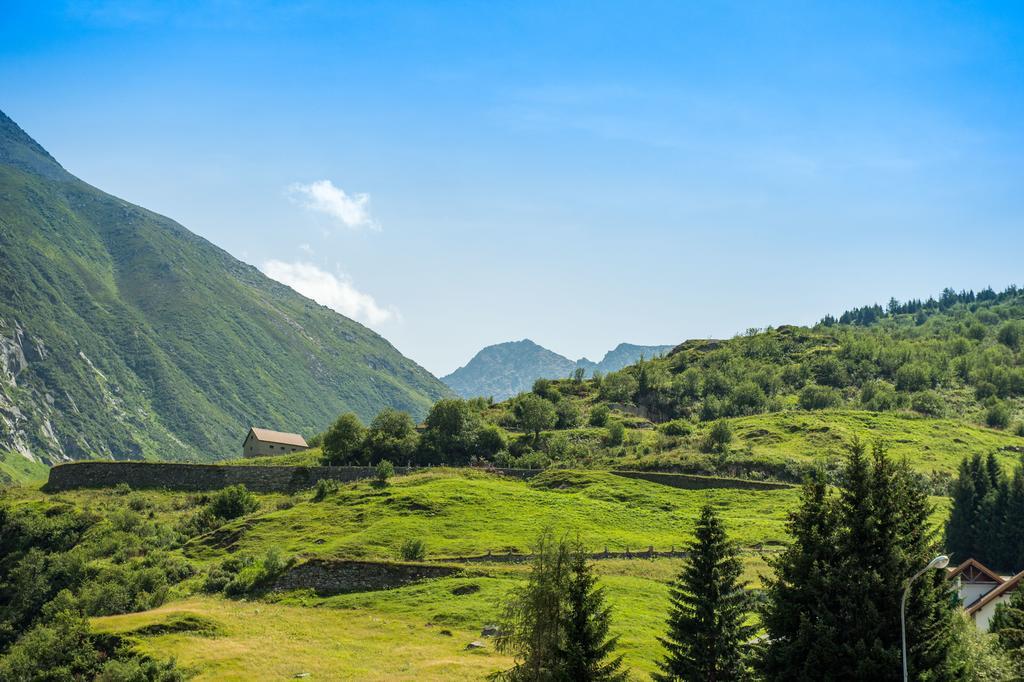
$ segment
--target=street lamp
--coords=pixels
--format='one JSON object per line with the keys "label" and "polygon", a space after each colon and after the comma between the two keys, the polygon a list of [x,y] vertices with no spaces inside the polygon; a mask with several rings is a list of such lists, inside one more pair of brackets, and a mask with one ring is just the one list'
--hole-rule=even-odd
{"label": "street lamp", "polygon": [[904,682],[908,682],[907,646],[906,641],[905,612],[905,607],[906,601],[912,582],[929,570],[936,569],[943,569],[947,567],[949,563],[949,557],[945,555],[941,555],[934,558],[923,568],[916,573],[906,582],[901,601],[901,624],[902,646],[902,655],[903,677]]}

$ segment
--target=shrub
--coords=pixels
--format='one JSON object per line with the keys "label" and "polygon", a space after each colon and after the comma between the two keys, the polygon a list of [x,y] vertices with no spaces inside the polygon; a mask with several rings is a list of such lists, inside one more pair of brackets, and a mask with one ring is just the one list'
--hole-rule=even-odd
{"label": "shrub", "polygon": [[339,486],[337,482],[333,480],[319,479],[314,488],[313,502],[320,502],[327,498],[328,496],[337,492],[339,488]]}
{"label": "shrub", "polygon": [[935,391],[924,391],[914,395],[911,404],[913,410],[919,413],[935,417],[942,417],[945,413],[945,404],[943,399]]}
{"label": "shrub", "polygon": [[998,341],[1010,348],[1016,350],[1020,348],[1022,340],[1024,340],[1024,323],[1017,321],[1011,321],[1003,325],[999,330],[997,336]]}
{"label": "shrub", "polygon": [[266,588],[283,573],[290,563],[282,560],[279,553],[275,548],[271,548],[260,562],[250,561],[245,563],[233,578],[228,581],[223,590],[226,595],[235,597],[253,593]]}
{"label": "shrub", "polygon": [[411,538],[404,541],[400,548],[400,556],[402,560],[409,561],[423,561],[426,555],[426,546],[424,541],[419,538]]}
{"label": "shrub", "polygon": [[806,410],[811,410],[824,409],[837,406],[841,403],[841,395],[837,389],[811,384],[804,387],[799,394],[799,401],[800,407]]}
{"label": "shrub", "polygon": [[499,426],[492,424],[487,424],[481,428],[478,433],[477,442],[478,449],[486,456],[492,456],[501,451],[507,449],[507,438],[505,433]]}
{"label": "shrub", "polygon": [[599,404],[591,409],[589,417],[589,422],[591,426],[602,427],[608,423],[610,412],[609,408],[603,404]]}
{"label": "shrub", "polygon": [[375,469],[375,480],[382,485],[386,484],[388,480],[395,475],[395,469],[392,463],[387,460],[381,460],[377,465]]}
{"label": "shrub", "polygon": [[898,390],[910,392],[922,391],[933,387],[934,381],[932,370],[928,365],[918,362],[903,364],[896,372],[896,386]]}
{"label": "shrub", "polygon": [[706,438],[703,444],[703,449],[707,452],[725,452],[733,439],[733,432],[729,423],[724,420],[719,420],[712,425]]}
{"label": "shrub", "polygon": [[1011,412],[1009,408],[1005,403],[997,402],[990,407],[986,414],[986,424],[993,428],[1005,429],[1009,426],[1011,418]]}
{"label": "shrub", "polygon": [[556,407],[556,428],[565,429],[574,428],[580,423],[581,417],[581,412],[579,406],[578,401],[570,399],[564,399],[559,402]]}
{"label": "shrub", "polygon": [[1024,437],[1024,422],[1018,422],[1015,431],[1015,435],[1020,437]]}
{"label": "shrub", "polygon": [[608,425],[606,438],[605,440],[608,445],[613,446],[621,445],[624,441],[625,437],[625,427],[621,421],[614,421]]}
{"label": "shrub", "polygon": [[685,436],[692,433],[692,426],[686,420],[680,419],[676,419],[660,425],[659,430],[667,436]]}
{"label": "shrub", "polygon": [[556,384],[552,380],[544,378],[539,378],[533,383],[532,392],[538,396],[547,400],[553,403],[559,402],[561,398],[561,393],[558,389]]}
{"label": "shrub", "polygon": [[873,380],[865,383],[862,388],[860,398],[860,402],[865,409],[873,411],[884,411],[894,409],[899,403],[898,395],[895,386],[885,381],[879,380]]}
{"label": "shrub", "polygon": [[600,389],[600,397],[604,400],[615,402],[624,403],[632,401],[633,397],[636,393],[639,387],[637,379],[626,370],[611,373],[604,377]]}
{"label": "shrub", "polygon": [[225,488],[213,495],[208,506],[211,513],[217,517],[228,520],[240,517],[253,512],[259,507],[259,503],[253,494],[248,491],[244,485],[239,484]]}

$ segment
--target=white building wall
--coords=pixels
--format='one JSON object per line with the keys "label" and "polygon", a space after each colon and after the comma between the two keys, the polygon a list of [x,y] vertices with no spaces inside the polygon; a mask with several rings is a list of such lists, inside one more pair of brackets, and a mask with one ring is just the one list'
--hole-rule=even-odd
{"label": "white building wall", "polygon": [[996,583],[961,583],[959,591],[959,595],[963,606],[968,606],[975,602],[982,596],[996,587]]}

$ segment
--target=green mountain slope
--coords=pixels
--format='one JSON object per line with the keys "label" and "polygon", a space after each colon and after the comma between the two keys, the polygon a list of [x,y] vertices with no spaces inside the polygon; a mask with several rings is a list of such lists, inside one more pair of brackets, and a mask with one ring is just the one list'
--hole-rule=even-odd
{"label": "green mountain slope", "polygon": [[342,411],[353,410],[366,420],[386,405],[423,415],[431,403],[448,392],[444,385],[369,329],[293,292],[169,219],[106,194],[72,176],[10,119],[0,113],[0,448],[44,461],[91,457],[221,458],[233,456],[249,424],[307,433],[317,432]]}
{"label": "green mountain slope", "polygon": [[459,395],[467,398],[481,396],[502,400],[531,389],[533,382],[540,378],[555,379],[568,377],[577,367],[583,368],[589,376],[596,372],[614,372],[644,357],[650,358],[668,352],[673,346],[645,346],[623,343],[607,353],[601,361],[596,363],[585,358],[575,361],[547,349],[528,339],[503,343],[486,347],[477,353],[468,364],[440,379]]}

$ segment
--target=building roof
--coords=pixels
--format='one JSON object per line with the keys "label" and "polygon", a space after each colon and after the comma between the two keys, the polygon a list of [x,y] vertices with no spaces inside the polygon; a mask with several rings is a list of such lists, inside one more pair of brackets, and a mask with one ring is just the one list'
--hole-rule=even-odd
{"label": "building roof", "polygon": [[967,613],[972,616],[983,607],[995,600],[1013,591],[1021,582],[1024,577],[1024,571],[1023,571],[1006,580],[997,587],[988,592],[976,601],[967,607]]}
{"label": "building roof", "polygon": [[983,582],[994,582],[998,585],[1003,583],[1007,580],[982,564],[973,558],[969,558],[955,568],[950,570],[948,574],[948,578],[953,579],[961,575],[970,582],[982,582],[979,578],[989,578]]}
{"label": "building roof", "polygon": [[306,441],[301,435],[293,433],[281,432],[255,427],[251,427],[250,431],[260,441],[278,444],[282,444],[306,448],[309,447]]}

